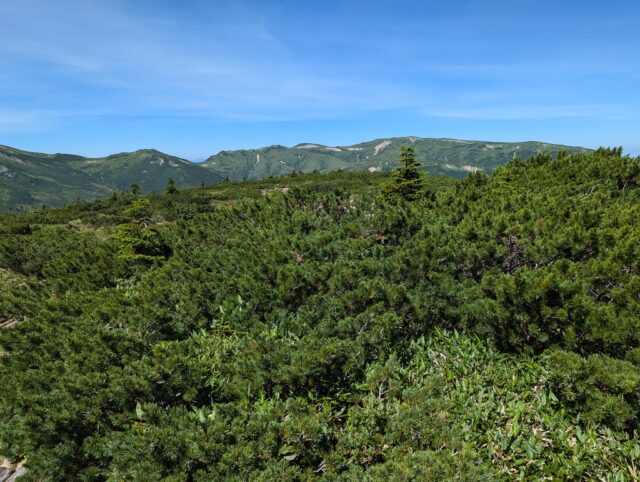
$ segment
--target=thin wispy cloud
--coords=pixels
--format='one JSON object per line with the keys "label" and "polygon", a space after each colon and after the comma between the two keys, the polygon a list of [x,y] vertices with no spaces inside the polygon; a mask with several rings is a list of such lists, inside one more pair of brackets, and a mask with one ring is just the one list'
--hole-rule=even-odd
{"label": "thin wispy cloud", "polygon": [[[108,144],[127,136],[127,146],[153,131],[163,140],[168,133],[194,140],[192,132],[214,132],[215,148],[246,141],[246,130],[220,129],[224,123],[252,124],[259,144],[261,125],[265,136],[281,131],[280,139],[335,137],[335,143],[347,141],[344,126],[350,122],[353,141],[381,135],[384,130],[428,135],[435,131],[451,137],[466,135],[469,125],[453,121],[542,121],[546,119],[573,121],[640,122],[640,103],[635,92],[640,66],[631,60],[634,42],[638,46],[640,7],[632,4],[605,14],[585,6],[547,2],[460,1],[453,5],[412,2],[326,2],[322,6],[293,2],[166,2],[110,0],[9,0],[0,3],[3,33],[0,43],[0,105],[4,113],[0,125],[0,135],[41,132],[75,145],[78,130]],[[518,135],[513,124],[496,124],[490,135],[497,139]],[[549,140],[580,143],[601,142],[599,138],[578,137],[567,127],[568,139]],[[537,133],[522,125],[522,138],[538,137],[559,130],[540,128]],[[268,123],[287,123],[286,130],[276,131]],[[200,133],[202,150],[213,138]]]}
{"label": "thin wispy cloud", "polygon": [[[14,39],[0,46],[0,52],[36,75],[47,75],[52,83],[63,84],[68,81],[96,90],[96,96],[83,98],[83,102],[99,107],[112,100],[98,94],[106,91],[121,101],[121,113],[135,115],[148,109],[158,112],[184,114],[190,111],[197,115],[205,113],[222,118],[308,118],[313,115],[322,117],[341,109],[352,109],[357,111],[382,110],[407,105],[410,97],[402,94],[401,89],[374,80],[364,83],[327,73],[301,69],[291,58],[285,46],[272,37],[258,18],[252,23],[229,25],[213,33],[203,42],[196,42],[186,26],[171,20],[147,19],[124,9],[123,4],[108,2],[103,4],[75,1],[62,10],[56,5],[26,0],[21,7],[13,6],[0,11],[15,27],[8,32]],[[22,27],[33,17],[36,4],[46,10],[40,14],[41,21],[25,31]],[[73,97],[77,94],[60,89],[51,96],[54,106],[57,98]],[[46,92],[54,87],[44,85]],[[40,32],[34,37],[31,29]],[[76,15],[67,15],[70,9]]]}
{"label": "thin wispy cloud", "polygon": [[0,110],[0,133],[35,133],[51,126],[51,117],[46,113],[35,111],[22,111]]}
{"label": "thin wispy cloud", "polygon": [[627,107],[623,106],[579,105],[513,105],[470,107],[451,107],[443,106],[424,110],[423,112],[426,116],[458,119],[495,120],[536,120],[559,119],[608,120],[624,121],[637,119],[637,114]]}

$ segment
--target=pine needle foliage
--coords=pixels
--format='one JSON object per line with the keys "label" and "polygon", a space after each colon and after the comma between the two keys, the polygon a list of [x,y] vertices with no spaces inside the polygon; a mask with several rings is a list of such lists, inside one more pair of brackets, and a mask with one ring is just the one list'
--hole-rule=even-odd
{"label": "pine needle foliage", "polygon": [[147,198],[141,197],[134,200],[133,204],[122,212],[129,220],[129,222],[120,224],[113,235],[114,239],[120,246],[119,255],[124,262],[131,265],[146,264],[152,263],[156,260],[165,256],[168,249],[164,244],[161,236],[158,230],[153,227],[151,205],[150,201]]}
{"label": "pine needle foliage", "polygon": [[165,191],[168,195],[175,194],[178,192],[175,181],[171,178],[168,179]]}
{"label": "pine needle foliage", "polygon": [[[382,186],[389,176],[350,173],[312,174],[188,190],[165,196],[120,195],[91,203],[0,217],[0,315],[11,320],[9,328],[0,328],[0,378],[6,388],[0,400],[0,455],[15,462],[26,459],[31,480],[100,481],[123,480],[481,480],[638,480],[640,411],[640,160],[615,149],[602,149],[588,154],[539,155],[529,159],[517,158],[491,176],[474,174],[459,182],[425,175],[423,188],[435,194],[406,202],[387,202]],[[150,245],[124,225],[155,234]]]}
{"label": "pine needle foliage", "polygon": [[390,180],[386,187],[386,194],[389,199],[411,201],[415,200],[423,187],[423,180],[421,172],[418,169],[421,164],[417,160],[415,149],[412,147],[401,147],[399,160],[400,166],[392,171]]}

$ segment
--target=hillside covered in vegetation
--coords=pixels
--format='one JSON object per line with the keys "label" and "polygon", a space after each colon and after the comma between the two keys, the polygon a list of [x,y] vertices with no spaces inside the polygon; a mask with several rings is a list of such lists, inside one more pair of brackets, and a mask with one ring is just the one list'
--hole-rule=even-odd
{"label": "hillside covered in vegetation", "polygon": [[173,179],[179,187],[190,187],[213,183],[223,180],[220,176],[194,163],[150,149],[122,153],[100,158],[90,158],[68,154],[46,154],[29,152],[5,146],[0,146],[0,212],[14,209],[62,206],[69,202],[79,200],[91,200],[109,195],[115,191],[128,190],[131,184],[137,184],[143,192],[161,192],[169,179]]}
{"label": "hillside covered in vegetation", "polygon": [[521,142],[496,142],[435,138],[427,138],[410,136],[378,139],[349,146],[328,146],[310,143],[302,143],[292,147],[277,145],[255,149],[247,149],[221,152],[208,158],[203,165],[220,175],[235,180],[258,179],[270,176],[280,176],[295,172],[329,172],[339,170],[362,172],[389,171],[397,167],[400,150],[407,147],[414,148],[422,162],[422,168],[433,174],[464,178],[471,172],[491,173],[497,168],[516,156],[525,159],[537,154],[546,152],[554,156],[561,150],[574,153],[590,151],[586,148],[531,141]]}
{"label": "hillside covered in vegetation", "polygon": [[153,195],[117,194],[100,201],[0,217],[0,316],[8,327],[0,330],[0,374],[4,388],[0,403],[0,454],[13,462],[25,461],[32,480],[164,480],[168,481],[251,480],[638,480],[640,400],[640,159],[623,156],[620,149],[601,149],[592,153],[539,154],[526,161],[516,157],[489,177],[477,172],[462,180],[427,175],[414,200],[389,195],[390,175],[379,173],[308,174]]}
{"label": "hillside covered in vegetation", "polygon": [[120,153],[100,158],[90,158],[68,154],[46,154],[30,152],[0,145],[0,212],[15,209],[62,206],[76,200],[92,200],[117,192],[128,191],[131,184],[138,185],[142,193],[162,192],[168,180],[172,179],[181,188],[216,184],[226,178],[233,180],[260,179],[294,173],[330,172],[341,170],[356,172],[368,172],[389,171],[396,167],[400,148],[411,146],[416,149],[426,169],[432,174],[441,174],[461,178],[472,172],[479,171],[489,173],[515,156],[526,158],[541,152],[547,152],[556,155],[563,148],[569,152],[588,152],[585,148],[563,146],[538,142],[504,143],[409,137],[376,140],[345,147],[332,147],[315,144],[300,144],[291,148],[276,146],[245,150],[223,151],[210,157],[204,163],[196,163],[151,149]]}

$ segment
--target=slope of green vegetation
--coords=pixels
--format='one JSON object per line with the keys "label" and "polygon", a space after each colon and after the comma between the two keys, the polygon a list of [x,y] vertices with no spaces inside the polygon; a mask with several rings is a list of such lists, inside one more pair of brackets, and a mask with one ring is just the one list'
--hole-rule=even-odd
{"label": "slope of green vegetation", "polygon": [[[277,146],[250,150],[224,151],[198,164],[151,149],[120,153],[102,158],[90,158],[65,154],[44,154],[28,152],[0,145],[0,211],[47,206],[61,206],[71,201],[96,199],[114,192],[128,191],[131,184],[137,184],[143,192],[162,192],[169,179],[173,179],[178,187],[192,187],[216,183],[225,178],[232,180],[259,179],[296,173],[327,172],[342,170],[359,172],[388,171],[397,166],[397,159],[401,148],[410,146],[415,148],[424,166],[430,173],[448,175],[461,178],[477,170],[489,173],[516,155],[526,158],[540,152],[548,152],[554,155],[564,146],[536,142],[500,143],[407,137],[371,141],[348,147],[336,148],[311,144],[301,144],[292,148]],[[584,148],[566,147],[567,152],[587,152]]]}
{"label": "slope of green vegetation", "polygon": [[42,205],[53,206],[61,206],[76,199],[87,200],[103,197],[114,191],[127,191],[132,183],[138,184],[143,192],[161,192],[169,179],[173,179],[179,187],[189,187],[217,182],[222,179],[219,175],[191,162],[153,150],[141,150],[136,152],[115,154],[104,158],[89,158],[65,154],[44,154],[27,152],[0,145],[0,211],[5,211],[11,208],[38,207]]}
{"label": "slope of green vegetation", "polygon": [[143,192],[162,192],[169,179],[173,179],[178,187],[189,187],[198,186],[202,183],[209,184],[220,181],[221,177],[187,160],[168,155],[152,149],[147,149],[129,153],[116,154],[100,159],[86,159],[72,163],[75,168],[92,175],[101,183],[113,187],[113,191],[127,191],[132,183],[138,184]]}
{"label": "slope of green vegetation", "polygon": [[295,171],[308,172],[316,171],[327,172],[338,170],[359,171],[389,171],[396,168],[401,148],[414,147],[425,169],[433,174],[446,175],[462,178],[466,177],[470,172],[481,171],[489,174],[515,156],[526,158],[542,152],[548,152],[555,156],[562,149],[572,152],[587,152],[588,149],[536,142],[500,143],[481,141],[468,141],[452,139],[437,139],[413,137],[401,137],[399,138],[379,139],[350,146],[330,147],[317,144],[299,144],[291,148],[277,145],[258,149],[223,151],[211,157],[204,162],[205,166],[224,177],[235,180],[264,178],[270,175],[281,176]]}
{"label": "slope of green vegetation", "polygon": [[9,208],[48,205],[53,206],[62,205],[77,198],[84,199],[107,195],[111,192],[107,187],[100,184],[89,174],[70,168],[70,163],[74,156],[58,155],[49,156],[44,154],[30,153],[6,147],[0,145],[0,211],[5,211]]}
{"label": "slope of green vegetation", "polygon": [[415,201],[380,195],[390,176],[380,174],[313,174],[188,190],[162,196],[116,195],[104,200],[0,218],[0,313],[22,322],[0,332],[0,376],[5,387],[0,404],[0,454],[14,461],[26,459],[32,480],[488,480],[638,480],[640,409],[640,158],[624,157],[619,149],[601,149],[593,153],[538,155],[527,161],[515,158],[490,177],[476,173],[461,181],[428,175]]}

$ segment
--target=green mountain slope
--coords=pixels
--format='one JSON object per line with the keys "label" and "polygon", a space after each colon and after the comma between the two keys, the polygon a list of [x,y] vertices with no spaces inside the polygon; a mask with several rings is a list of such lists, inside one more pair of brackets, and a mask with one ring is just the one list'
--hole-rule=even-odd
{"label": "green mountain slope", "polygon": [[95,177],[100,183],[108,185],[119,191],[128,189],[133,182],[138,183],[144,192],[160,191],[164,189],[169,178],[173,179],[179,187],[187,187],[199,185],[203,182],[212,183],[221,180],[220,176],[192,162],[151,149],[146,149],[128,153],[128,152],[116,154],[103,158],[79,160],[72,162],[73,167]]}
{"label": "green mountain slope", "polygon": [[108,186],[100,184],[92,175],[71,167],[71,162],[77,162],[83,158],[76,156],[58,154],[54,155],[27,152],[0,145],[0,210],[21,206],[31,206],[44,204],[52,206],[60,205],[77,198],[89,198],[103,196],[110,192]]}
{"label": "green mountain slope", "polygon": [[258,149],[223,151],[209,158],[202,164],[195,163],[151,149],[120,153],[100,158],[90,158],[66,154],[45,154],[28,152],[0,145],[0,211],[15,208],[30,207],[42,205],[60,206],[76,199],[86,200],[107,195],[112,192],[127,190],[133,182],[139,185],[143,192],[162,191],[170,177],[181,187],[190,187],[217,182],[226,177],[233,180],[254,179],[285,175],[293,172],[368,171],[388,171],[395,168],[401,146],[414,146],[424,168],[433,174],[446,175],[461,178],[478,170],[489,173],[515,156],[526,158],[541,152],[549,152],[554,155],[562,149],[572,152],[585,152],[589,149],[536,142],[507,143],[403,137],[375,140],[345,147],[332,147],[315,144],[300,144],[291,148],[277,145]]}
{"label": "green mountain slope", "polygon": [[141,150],[129,153],[121,153],[102,158],[87,158],[80,156],[64,154],[45,154],[28,152],[0,145],[0,211],[15,207],[26,207],[39,205],[58,206],[76,199],[89,199],[107,195],[115,190],[120,191],[128,189],[132,183],[138,183],[144,192],[161,191],[165,186],[169,178],[174,179],[179,187],[195,186],[204,182],[209,184],[220,180],[220,176],[213,172],[191,162],[153,150]]}
{"label": "green mountain slope", "polygon": [[277,145],[257,149],[228,151],[223,151],[207,159],[203,165],[221,175],[234,180],[263,178],[271,175],[278,176],[295,171],[310,172],[315,170],[325,172],[341,169],[352,171],[388,171],[396,167],[400,148],[406,146],[413,146],[423,164],[423,168],[434,174],[449,175],[460,178],[465,177],[469,172],[482,171],[489,173],[515,156],[527,158],[541,152],[549,152],[555,155],[562,149],[572,152],[587,152],[585,148],[535,142],[502,143],[448,139],[437,139],[413,137],[402,137],[398,138],[379,139],[350,146],[333,147],[316,144],[299,144],[291,148]]}

